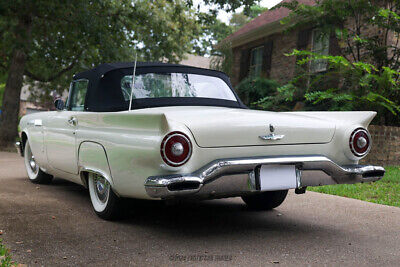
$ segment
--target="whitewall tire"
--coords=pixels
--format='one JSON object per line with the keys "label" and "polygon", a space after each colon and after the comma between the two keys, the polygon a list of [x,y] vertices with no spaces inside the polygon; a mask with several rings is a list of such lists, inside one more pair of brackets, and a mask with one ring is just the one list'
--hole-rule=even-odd
{"label": "whitewall tire", "polygon": [[101,218],[108,220],[110,220],[118,218],[120,214],[120,198],[114,193],[110,184],[105,178],[98,174],[92,173],[88,173],[88,185],[90,197],[94,211]]}
{"label": "whitewall tire", "polygon": [[29,140],[26,140],[24,151],[24,161],[27,174],[29,178],[32,183],[44,184],[52,182],[53,176],[50,175],[44,172],[40,169],[40,167],[36,161],[31,149],[29,142]]}

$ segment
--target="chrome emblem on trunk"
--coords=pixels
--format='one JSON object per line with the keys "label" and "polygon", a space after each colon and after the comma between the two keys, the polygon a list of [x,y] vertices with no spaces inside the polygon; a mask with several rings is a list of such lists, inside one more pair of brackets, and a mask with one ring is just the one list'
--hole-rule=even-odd
{"label": "chrome emblem on trunk", "polygon": [[271,124],[270,123],[269,128],[271,133],[275,131],[275,129],[273,125]]}
{"label": "chrome emblem on trunk", "polygon": [[273,141],[280,140],[284,138],[284,135],[275,135],[273,132],[275,131],[275,127],[271,124],[269,125],[269,129],[271,133],[271,134],[260,136],[259,137],[260,139],[265,140],[271,140]]}

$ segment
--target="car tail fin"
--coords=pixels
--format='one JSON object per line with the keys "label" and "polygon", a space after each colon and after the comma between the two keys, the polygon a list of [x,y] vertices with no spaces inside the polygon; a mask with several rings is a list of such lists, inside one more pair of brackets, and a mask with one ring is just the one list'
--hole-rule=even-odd
{"label": "car tail fin", "polygon": [[327,120],[333,121],[337,124],[356,124],[367,128],[377,113],[373,111],[346,111],[340,112],[332,111],[328,111],[324,112],[284,112],[287,113],[296,114],[304,116],[312,117]]}

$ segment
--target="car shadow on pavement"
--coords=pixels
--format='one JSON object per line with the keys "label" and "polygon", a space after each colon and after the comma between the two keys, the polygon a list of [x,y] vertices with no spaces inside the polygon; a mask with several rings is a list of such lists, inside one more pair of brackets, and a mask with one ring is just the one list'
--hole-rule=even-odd
{"label": "car shadow on pavement", "polygon": [[229,199],[200,201],[189,201],[182,203],[169,205],[162,202],[150,201],[131,200],[127,201],[128,207],[124,214],[124,218],[116,223],[132,227],[138,226],[147,228],[173,236],[200,237],[212,235],[215,237],[220,236],[230,236],[241,235],[246,232],[251,233],[263,233],[267,237],[272,232],[274,236],[279,234],[286,235],[311,235],[317,232],[326,236],[341,234],[336,230],[327,228],[317,223],[310,225],[309,221],[287,214],[282,214],[279,208],[268,211],[257,211],[251,210],[237,198],[233,200]]}
{"label": "car shadow on pavement", "polygon": [[[163,201],[159,201],[128,199],[124,199],[123,204],[123,210],[120,219],[110,222],[104,222],[95,215],[91,207],[88,191],[82,186],[60,179],[54,179],[51,185],[46,185],[46,190],[54,192],[53,196],[64,202],[73,201],[85,202],[79,209],[80,213],[88,213],[81,215],[93,216],[93,220],[99,220],[101,223],[117,225],[127,229],[145,228],[153,232],[157,232],[173,236],[189,237],[209,235],[218,236],[241,234],[244,232],[256,232],[265,234],[272,233],[277,234],[308,235],[318,232],[324,235],[335,235],[339,234],[337,231],[320,225],[317,221],[313,224],[303,218],[288,214],[283,214],[280,207],[270,211],[255,211],[248,208],[240,198],[231,199],[209,200],[200,201],[188,200],[182,201],[175,203],[167,203]],[[69,195],[68,200],[63,196]]]}

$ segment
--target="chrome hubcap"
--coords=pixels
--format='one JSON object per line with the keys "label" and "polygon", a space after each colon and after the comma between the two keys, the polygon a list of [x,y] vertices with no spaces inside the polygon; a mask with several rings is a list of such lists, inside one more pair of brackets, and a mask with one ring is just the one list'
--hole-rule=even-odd
{"label": "chrome hubcap", "polygon": [[103,178],[103,177],[96,175],[94,179],[95,189],[96,194],[98,198],[102,203],[106,203],[108,198],[108,194],[110,186],[106,179]]}
{"label": "chrome hubcap", "polygon": [[33,156],[32,156],[29,162],[30,165],[32,170],[35,171],[37,166],[35,160]]}
{"label": "chrome hubcap", "polygon": [[27,153],[26,158],[27,156],[26,162],[27,168],[31,168],[29,169],[33,172],[32,173],[36,175],[38,173],[39,169],[39,165],[36,163],[35,158],[32,153],[29,146],[28,147],[26,153]]}

